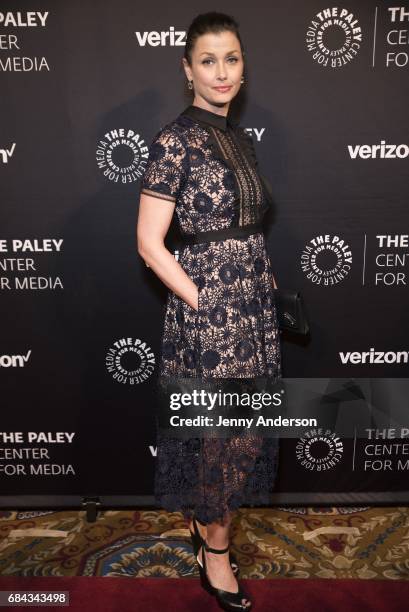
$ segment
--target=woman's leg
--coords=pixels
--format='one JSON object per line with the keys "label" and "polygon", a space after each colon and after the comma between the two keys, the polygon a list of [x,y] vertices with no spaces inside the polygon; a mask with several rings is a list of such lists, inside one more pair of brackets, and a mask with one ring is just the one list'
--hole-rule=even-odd
{"label": "woman's leg", "polygon": [[[210,582],[214,587],[233,592],[237,592],[238,584],[231,567],[229,559],[229,553],[217,554],[205,551],[206,559],[207,573]],[[208,545],[212,548],[221,549],[229,546],[229,533],[232,516],[230,512],[224,526],[217,522],[207,524],[207,536],[206,540]],[[202,549],[199,550],[199,558],[202,565]],[[246,604],[247,599],[243,599],[241,603]]]}

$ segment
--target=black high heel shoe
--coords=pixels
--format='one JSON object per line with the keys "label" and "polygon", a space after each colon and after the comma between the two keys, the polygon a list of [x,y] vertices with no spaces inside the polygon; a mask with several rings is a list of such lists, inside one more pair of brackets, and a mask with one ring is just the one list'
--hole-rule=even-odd
{"label": "black high heel shoe", "polygon": [[[196,521],[202,525],[202,526],[206,526],[206,523],[201,522],[198,518],[193,517],[193,522],[194,532],[190,531],[193,549],[195,557],[197,557],[199,550],[201,546],[204,541],[197,526]],[[240,571],[235,555],[230,551],[229,556],[230,564],[232,568],[233,574],[238,578]]]}
{"label": "black high heel shoe", "polygon": [[[236,611],[249,612],[252,608],[252,604],[249,597],[238,584],[238,592],[232,592],[217,588],[210,584],[206,568],[206,559],[205,550],[212,553],[221,554],[228,552],[229,548],[228,546],[223,549],[217,549],[209,547],[206,541],[202,539],[202,543],[199,549],[202,548],[202,556],[203,566],[200,562],[198,554],[196,557],[197,562],[199,566],[200,578],[202,587],[210,594],[216,597],[217,602],[222,609],[228,612],[238,612]],[[245,598],[251,605],[245,605],[241,602]]]}

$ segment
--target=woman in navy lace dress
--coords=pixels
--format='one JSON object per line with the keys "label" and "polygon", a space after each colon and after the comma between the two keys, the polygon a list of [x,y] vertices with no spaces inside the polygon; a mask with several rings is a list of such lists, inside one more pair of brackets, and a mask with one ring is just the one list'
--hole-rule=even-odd
{"label": "woman in navy lace dress", "polygon": [[[183,62],[188,84],[194,96],[191,104],[157,132],[149,149],[149,156],[142,182],[137,233],[139,254],[169,289],[164,318],[159,375],[163,377],[240,378],[270,377],[275,380],[281,377],[280,339],[273,290],[275,283],[261,223],[265,212],[272,201],[268,186],[259,170],[252,139],[228,114],[230,104],[244,83],[244,54],[236,20],[220,13],[207,13],[196,18],[188,30]],[[238,588],[227,551],[232,511],[243,505],[268,504],[275,481],[278,462],[278,440],[255,435],[178,439],[158,433],[155,481],[155,495],[159,505],[170,511],[180,510],[186,518],[194,519],[189,526],[196,531],[196,545],[204,538],[206,554],[197,545],[198,561],[203,583],[226,609],[249,609],[251,603]],[[178,260],[165,248],[164,239],[175,212],[185,243]]]}

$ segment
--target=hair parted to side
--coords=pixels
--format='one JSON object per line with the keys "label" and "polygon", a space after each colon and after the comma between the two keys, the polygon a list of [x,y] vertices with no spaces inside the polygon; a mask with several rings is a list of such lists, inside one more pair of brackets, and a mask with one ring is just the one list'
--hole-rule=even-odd
{"label": "hair parted to side", "polygon": [[192,64],[192,51],[198,38],[202,35],[209,33],[219,33],[227,30],[232,32],[235,34],[239,41],[243,58],[245,54],[239,31],[239,24],[232,16],[222,13],[212,11],[206,13],[197,15],[190,25],[187,32],[185,45],[184,56],[190,67]]}

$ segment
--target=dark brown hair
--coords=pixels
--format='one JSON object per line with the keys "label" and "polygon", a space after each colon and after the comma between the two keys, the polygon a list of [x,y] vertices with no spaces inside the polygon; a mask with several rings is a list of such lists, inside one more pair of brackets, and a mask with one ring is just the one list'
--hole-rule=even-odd
{"label": "dark brown hair", "polygon": [[243,58],[244,56],[244,51],[243,46],[239,32],[239,24],[232,16],[222,13],[212,11],[203,14],[199,14],[192,22],[189,27],[186,36],[186,40],[184,56],[190,66],[191,66],[192,52],[197,39],[202,35],[208,33],[219,33],[226,30],[234,33],[239,41]]}

